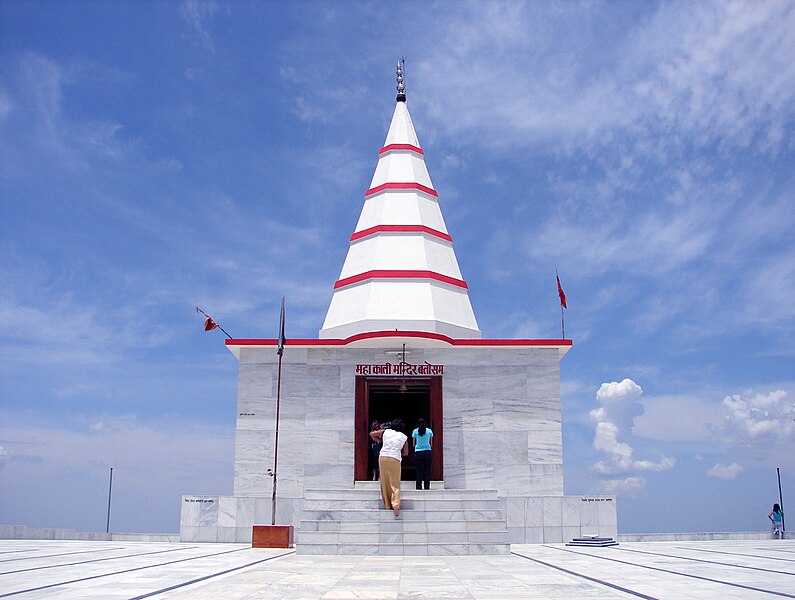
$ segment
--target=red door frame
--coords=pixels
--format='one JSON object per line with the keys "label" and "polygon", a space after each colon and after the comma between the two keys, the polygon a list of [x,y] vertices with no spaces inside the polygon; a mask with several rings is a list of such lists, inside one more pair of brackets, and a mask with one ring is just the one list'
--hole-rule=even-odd
{"label": "red door frame", "polygon": [[[368,467],[369,450],[368,437],[370,420],[369,415],[369,391],[370,383],[376,383],[393,382],[393,378],[356,376],[355,383],[355,430],[354,459],[354,477],[355,481],[369,480]],[[433,456],[431,480],[443,481],[443,399],[442,376],[426,378],[404,378],[405,383],[411,385],[412,381],[425,384],[430,383],[430,394],[429,421],[428,425],[434,433],[433,446]]]}

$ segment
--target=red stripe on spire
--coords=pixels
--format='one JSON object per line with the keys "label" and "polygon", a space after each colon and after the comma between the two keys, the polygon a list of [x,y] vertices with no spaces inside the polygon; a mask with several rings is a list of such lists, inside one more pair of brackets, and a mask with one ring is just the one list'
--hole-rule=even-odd
{"label": "red stripe on spire", "polygon": [[381,232],[414,233],[421,232],[439,238],[452,243],[452,237],[448,234],[423,225],[378,225],[355,233],[351,236],[350,241],[354,241]]}
{"label": "red stripe on spire", "polygon": [[409,144],[390,144],[383,147],[379,150],[379,155],[393,150],[406,150],[414,152],[424,156],[424,151],[420,148],[416,146]]}
{"label": "red stripe on spire", "polygon": [[415,182],[390,182],[368,189],[365,193],[365,198],[371,195],[387,190],[419,190],[432,196],[438,198],[438,194],[434,189]]}
{"label": "red stripe on spire", "polygon": [[425,270],[371,270],[366,272],[342,279],[338,280],[334,285],[334,289],[341,288],[356,283],[373,279],[431,279],[466,289],[469,289],[465,281],[431,271]]}

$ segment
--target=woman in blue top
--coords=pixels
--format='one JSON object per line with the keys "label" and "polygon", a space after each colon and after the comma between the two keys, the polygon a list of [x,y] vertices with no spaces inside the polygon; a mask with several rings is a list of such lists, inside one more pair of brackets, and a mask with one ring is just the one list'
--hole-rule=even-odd
{"label": "woman in blue top", "polygon": [[433,433],[431,429],[427,427],[424,419],[420,418],[418,421],[418,427],[412,431],[413,445],[415,453],[416,481],[416,489],[421,490],[424,482],[424,489],[429,491],[430,487],[432,452],[432,441]]}
{"label": "woman in blue top", "polygon": [[773,510],[769,513],[768,517],[771,521],[772,527],[772,537],[774,538],[783,539],[783,512],[778,503],[773,503]]}

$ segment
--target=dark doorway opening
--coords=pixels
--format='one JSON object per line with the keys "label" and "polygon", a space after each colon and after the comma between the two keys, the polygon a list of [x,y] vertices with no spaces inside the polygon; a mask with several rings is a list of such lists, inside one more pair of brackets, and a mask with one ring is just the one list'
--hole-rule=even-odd
{"label": "dark doorway opening", "polygon": [[433,446],[432,480],[441,480],[443,475],[442,434],[442,394],[441,377],[419,378],[379,378],[357,377],[356,384],[356,411],[355,480],[368,480],[372,478],[373,467],[375,459],[369,445],[369,431],[373,421],[383,422],[398,419],[403,420],[406,426],[406,434],[409,438],[409,455],[403,459],[401,479],[405,481],[414,481],[416,472],[411,438],[411,434],[419,418],[423,418],[434,433]]}
{"label": "dark doorway opening", "polygon": [[[416,471],[414,461],[414,455],[411,440],[411,434],[419,418],[424,418],[427,423],[430,419],[430,386],[429,382],[402,383],[404,388],[401,392],[401,384],[390,383],[379,385],[371,385],[369,392],[369,409],[370,421],[376,421],[380,423],[400,419],[405,423],[406,429],[405,433],[409,438],[409,453],[402,461],[401,479],[405,481],[414,481]],[[371,455],[369,468],[372,468],[373,457]]]}

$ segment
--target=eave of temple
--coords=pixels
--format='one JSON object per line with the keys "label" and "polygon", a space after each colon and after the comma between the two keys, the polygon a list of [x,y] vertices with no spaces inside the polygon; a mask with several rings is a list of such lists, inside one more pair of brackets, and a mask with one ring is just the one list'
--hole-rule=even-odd
{"label": "eave of temple", "polygon": [[324,324],[318,336],[322,339],[339,339],[376,331],[417,331],[438,334],[456,339],[475,339],[481,337],[468,294],[439,205],[438,193],[434,189],[406,103],[399,96],[385,142],[380,151],[374,175],[365,196],[363,209],[350,242],[350,247],[334,291]]}
{"label": "eave of temple", "polygon": [[[451,338],[438,333],[414,331],[396,331],[367,332],[355,335],[345,339],[296,339],[288,338],[285,342],[285,348],[292,349],[363,348],[382,348],[388,345],[399,349],[403,343],[412,348],[467,348],[471,350],[510,349],[518,350],[550,348],[555,348],[561,358],[572,348],[572,341],[565,339],[513,339]],[[239,360],[241,350],[245,348],[275,350],[279,343],[279,339],[227,339],[224,344]],[[287,350],[285,355],[291,354]]]}

